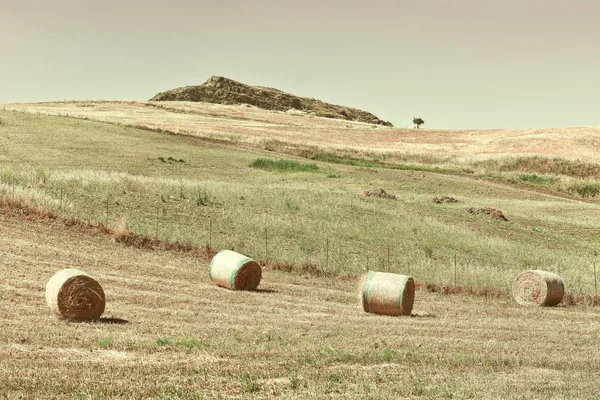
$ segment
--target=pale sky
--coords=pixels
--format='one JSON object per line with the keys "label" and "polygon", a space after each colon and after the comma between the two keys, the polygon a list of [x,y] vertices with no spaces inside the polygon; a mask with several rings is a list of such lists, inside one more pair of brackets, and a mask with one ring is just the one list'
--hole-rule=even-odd
{"label": "pale sky", "polygon": [[557,127],[600,124],[600,0],[281,0],[168,1],[164,0],[0,0],[0,103],[87,99],[114,99],[147,100],[156,93],[176,87],[200,84],[212,75],[220,75],[253,85],[269,86],[295,94],[366,110],[399,127],[412,126],[413,116],[425,119],[424,128],[458,129],[467,128]]}

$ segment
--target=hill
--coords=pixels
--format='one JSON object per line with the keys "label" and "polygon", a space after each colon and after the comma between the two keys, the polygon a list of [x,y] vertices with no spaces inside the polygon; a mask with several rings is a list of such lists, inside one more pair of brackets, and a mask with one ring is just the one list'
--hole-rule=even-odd
{"label": "hill", "polygon": [[[454,282],[453,271],[449,268],[456,254],[460,265],[470,264],[457,283],[508,290],[514,273],[530,265],[553,269],[569,280],[569,290],[589,295],[592,281],[578,269],[586,266],[597,245],[596,229],[600,216],[596,193],[597,181],[569,176],[550,182],[547,174],[492,170],[491,175],[464,172],[473,165],[451,165],[395,163],[379,164],[307,147],[301,149],[312,161],[253,146],[251,141],[228,140],[209,134],[223,128],[235,135],[239,126],[259,130],[267,124],[253,121],[210,117],[198,120],[194,137],[188,120],[195,115],[144,107],[147,122],[156,115],[155,128],[138,129],[138,116],[128,119],[127,103],[118,105],[119,115],[113,103],[79,108],[119,117],[120,124],[28,113],[0,112],[3,150],[0,154],[0,179],[6,195],[14,195],[37,207],[64,212],[77,219],[116,226],[123,217],[133,232],[202,246],[211,240],[214,248],[234,248],[258,258],[265,258],[265,228],[268,232],[268,258],[299,269],[308,264],[329,271],[359,273],[369,268],[407,269],[427,282]],[[299,163],[297,172],[293,169],[257,169],[255,161],[280,158]],[[498,209],[510,220],[503,223],[468,213],[466,209],[486,207]],[[363,189],[382,188],[398,197],[396,201],[360,196]],[[460,201],[441,206],[432,202],[433,197],[448,195]],[[578,186],[590,194],[585,199],[577,194]],[[303,166],[313,164],[319,168],[302,170]],[[565,192],[557,192],[558,185],[565,185]],[[334,163],[320,160],[331,156]]]}
{"label": "hill", "polygon": [[311,114],[296,115],[280,111],[268,111],[253,107],[184,101],[158,101],[142,102],[136,101],[82,100],[78,101],[6,104],[2,107],[7,110],[75,117],[185,134],[197,137],[226,140],[235,144],[251,144],[260,148],[278,148],[305,146],[312,148],[346,150],[351,153],[380,159],[439,160],[459,161],[467,163],[485,160],[497,160],[509,157],[536,157],[557,158],[600,164],[600,126],[586,126],[555,128],[526,128],[473,130],[447,130],[435,129],[389,128],[379,125],[319,117]]}
{"label": "hill", "polygon": [[314,160],[364,166],[452,173],[527,185],[538,190],[551,190],[589,198],[600,196],[600,126],[530,129],[454,130],[404,129],[344,120],[318,117],[310,114],[296,115],[281,111],[269,111],[254,107],[197,102],[174,101],[170,102],[88,101],[9,104],[2,106],[7,110],[75,117],[187,136],[237,147],[252,148]]}
{"label": "hill", "polygon": [[286,93],[277,89],[259,86],[250,86],[224,77],[212,76],[200,86],[190,86],[178,88],[159,93],[150,99],[150,101],[180,101],[203,102],[231,105],[249,104],[267,110],[287,111],[294,110],[301,112],[313,113],[317,116],[347,120],[387,126],[392,126],[391,122],[385,122],[369,112],[356,109],[327,103],[317,99],[301,97]]}

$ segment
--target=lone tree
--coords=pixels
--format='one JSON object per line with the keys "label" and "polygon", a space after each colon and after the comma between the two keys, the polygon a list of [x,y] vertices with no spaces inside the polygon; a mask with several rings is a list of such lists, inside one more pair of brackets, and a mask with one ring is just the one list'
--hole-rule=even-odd
{"label": "lone tree", "polygon": [[414,117],[413,122],[416,126],[418,129],[422,123],[423,125],[425,121],[423,119],[419,118],[415,118]]}

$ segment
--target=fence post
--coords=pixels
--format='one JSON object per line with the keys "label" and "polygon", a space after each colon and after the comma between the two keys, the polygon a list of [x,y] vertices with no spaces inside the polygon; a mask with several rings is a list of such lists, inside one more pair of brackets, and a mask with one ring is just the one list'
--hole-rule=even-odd
{"label": "fence post", "polygon": [[595,260],[593,264],[594,268],[594,284],[595,288],[594,301],[594,305],[596,305],[597,301],[597,283],[596,266],[596,262]]}
{"label": "fence post", "polygon": [[268,228],[265,227],[265,263],[268,263]]}
{"label": "fence post", "polygon": [[[106,203],[106,209],[105,222],[104,226],[107,228],[108,228],[108,224],[109,210],[109,198],[107,198]],[[62,194],[61,196],[61,205],[62,203]]]}
{"label": "fence post", "polygon": [[160,205],[159,203],[157,206],[156,218],[155,233],[155,238],[158,239],[159,220]]}
{"label": "fence post", "polygon": [[458,285],[457,284],[457,256],[455,252],[454,257],[454,286]]}
{"label": "fence post", "polygon": [[388,244],[387,249],[387,272],[390,272],[390,248]]}
{"label": "fence post", "polygon": [[326,238],[326,269],[328,269],[329,259],[329,238]]}

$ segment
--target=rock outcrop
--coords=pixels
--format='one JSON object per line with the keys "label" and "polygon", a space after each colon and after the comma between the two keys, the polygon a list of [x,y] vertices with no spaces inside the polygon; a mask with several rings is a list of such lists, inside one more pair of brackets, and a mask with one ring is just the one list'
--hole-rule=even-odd
{"label": "rock outcrop", "polygon": [[232,105],[250,104],[262,109],[283,111],[296,110],[322,117],[334,118],[380,125],[393,126],[390,122],[383,121],[371,113],[357,109],[331,104],[315,99],[296,96],[273,88],[247,85],[224,77],[213,76],[201,85],[197,86],[188,86],[174,89],[159,93],[150,99],[150,101],[181,101],[204,102]]}

